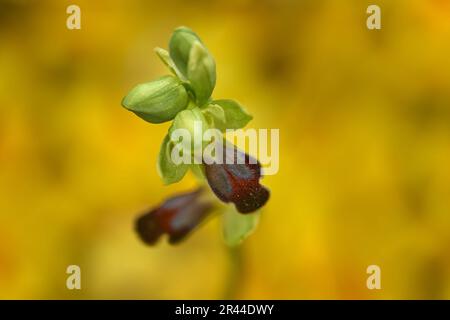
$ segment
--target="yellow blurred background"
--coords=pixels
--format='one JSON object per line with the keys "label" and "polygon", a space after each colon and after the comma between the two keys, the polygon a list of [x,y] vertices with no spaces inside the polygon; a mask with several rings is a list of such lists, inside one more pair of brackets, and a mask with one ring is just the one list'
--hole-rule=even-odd
{"label": "yellow blurred background", "polygon": [[[226,297],[253,299],[375,299],[450,298],[450,1],[442,0],[297,0],[87,1],[26,1],[0,0],[0,298],[81,299],[107,298],[146,299],[216,299]],[[172,247],[162,240],[155,248],[143,246],[132,229],[135,216],[177,191],[189,190],[197,184],[191,175],[176,185],[164,187],[155,170],[156,157],[168,124],[150,125],[121,107],[119,102],[132,86],[168,73],[152,50],[156,46],[166,47],[173,28],[188,25],[200,35],[216,59],[218,80],[213,97],[238,99],[254,116],[249,128],[280,128],[280,170],[277,175],[265,177],[263,183],[271,189],[271,198],[264,211],[259,228],[240,248],[239,259],[223,245],[219,218],[211,220],[180,245]],[[66,290],[66,267],[72,264],[81,266],[82,290]],[[367,5],[378,4],[382,11],[382,30],[366,29]],[[81,7],[81,30],[66,29],[66,7],[74,3]],[[381,266],[381,290],[366,289],[366,267],[373,264]]]}

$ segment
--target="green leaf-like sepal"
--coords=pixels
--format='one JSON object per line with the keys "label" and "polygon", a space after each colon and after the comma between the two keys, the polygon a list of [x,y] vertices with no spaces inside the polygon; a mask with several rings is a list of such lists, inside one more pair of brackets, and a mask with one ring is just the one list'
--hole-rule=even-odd
{"label": "green leaf-like sepal", "polygon": [[[184,110],[177,114],[169,130],[169,135],[171,135],[172,139],[179,141],[180,149],[186,150],[186,156],[188,151],[193,155],[191,162],[198,164],[202,162],[202,155],[203,149],[207,142],[203,140],[202,132],[210,128],[209,124],[201,111],[197,106],[193,108]],[[174,138],[175,130],[177,130],[178,138]]]}
{"label": "green leaf-like sepal", "polygon": [[199,106],[203,106],[209,99],[214,89],[216,81],[216,68],[214,59],[203,45],[197,40],[192,46],[189,57],[187,76],[189,82],[195,93],[196,101]]}
{"label": "green leaf-like sepal", "polygon": [[200,39],[192,30],[186,27],[180,27],[174,31],[169,42],[169,47],[170,57],[179,72],[182,76],[181,79],[186,80],[190,87],[194,91],[196,98],[196,102],[198,106],[202,106],[207,102],[211,95],[215,86],[216,80],[216,68],[214,59]]}
{"label": "green leaf-like sepal", "polygon": [[175,29],[173,33],[169,42],[169,48],[170,56],[177,68],[183,76],[187,78],[187,74],[189,58],[191,49],[193,44],[197,41],[201,41],[197,34],[196,34],[190,29],[186,27],[180,27]]}
{"label": "green leaf-like sepal", "polygon": [[158,158],[157,165],[157,169],[158,173],[163,181],[166,185],[178,182],[183,178],[187,171],[189,167],[189,165],[182,163],[178,165],[173,162],[171,158],[171,154],[174,146],[173,142],[170,140],[170,136],[166,135],[161,146]]}
{"label": "green leaf-like sepal", "polygon": [[183,85],[180,80],[173,76],[165,76],[151,82],[140,84],[133,88],[122,101],[122,106],[133,112],[143,119],[151,123],[162,123],[173,119],[179,112],[187,107],[188,103],[188,95]]}
{"label": "green leaf-like sepal", "polygon": [[214,104],[209,104],[206,108],[202,108],[202,111],[211,127],[216,128],[222,131],[226,130],[226,118],[225,113],[222,107],[218,105]]}
{"label": "green leaf-like sepal", "polygon": [[[201,125],[201,130],[203,131],[209,128],[209,125],[205,117],[201,111],[197,106],[193,108],[184,110],[177,114],[169,130],[169,134],[172,134],[174,130],[179,129],[186,129],[190,136],[193,143],[198,133],[197,141],[202,139],[200,128]],[[197,127],[198,131],[196,131],[196,125]]]}
{"label": "green leaf-like sepal", "polygon": [[[233,100],[225,99],[220,100],[216,100],[212,101],[211,105],[219,106],[223,110],[225,117],[225,122],[222,127],[216,127],[221,130],[230,129],[239,129],[245,127],[248,123],[253,117],[237,102]],[[215,115],[219,115],[218,111],[213,112],[211,108],[211,112],[209,113],[214,113]],[[220,118],[219,121],[220,124]]]}

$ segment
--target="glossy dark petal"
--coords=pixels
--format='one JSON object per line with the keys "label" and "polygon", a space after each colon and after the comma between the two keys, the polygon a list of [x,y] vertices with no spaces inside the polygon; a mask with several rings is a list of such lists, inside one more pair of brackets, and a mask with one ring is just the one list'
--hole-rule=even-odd
{"label": "glossy dark petal", "polygon": [[[255,159],[237,149],[236,147],[228,145],[224,149],[224,160],[222,164],[205,164],[205,169],[206,177],[211,188],[218,198],[226,203],[231,202],[235,204],[237,210],[242,213],[250,213],[255,211],[264,205],[268,201],[270,193],[264,186],[260,185],[259,180],[261,177],[261,166]],[[236,161],[240,157],[246,162],[241,164]],[[226,158],[234,160],[233,163],[226,163]]]}
{"label": "glossy dark petal", "polygon": [[182,240],[206,218],[212,210],[213,206],[212,202],[207,200],[202,196],[203,190],[199,189],[194,192],[182,194],[168,199],[159,207],[141,216],[137,219],[135,227],[138,234],[145,243],[152,245],[156,243],[163,234],[168,234],[170,243],[174,244]]}

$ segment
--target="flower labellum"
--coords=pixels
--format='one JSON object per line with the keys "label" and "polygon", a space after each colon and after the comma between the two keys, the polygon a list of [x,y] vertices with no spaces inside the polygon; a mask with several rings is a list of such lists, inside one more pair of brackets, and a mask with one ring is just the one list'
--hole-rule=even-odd
{"label": "flower labellum", "polygon": [[211,212],[213,208],[213,203],[202,197],[204,191],[200,188],[195,191],[179,195],[168,199],[159,207],[139,217],[136,222],[135,229],[142,240],[147,244],[154,245],[164,233],[169,236],[169,243],[174,244],[182,240],[206,218]]}
{"label": "flower labellum", "polygon": [[[261,166],[255,159],[240,151],[236,147],[226,143],[223,150],[224,160],[219,163],[205,164],[205,172],[207,180],[212,190],[219,199],[227,203],[230,202],[234,203],[238,212],[243,213],[251,213],[262,207],[268,201],[270,193],[264,186],[260,185],[259,180],[261,177]],[[238,161],[239,157],[245,160],[242,164]]]}

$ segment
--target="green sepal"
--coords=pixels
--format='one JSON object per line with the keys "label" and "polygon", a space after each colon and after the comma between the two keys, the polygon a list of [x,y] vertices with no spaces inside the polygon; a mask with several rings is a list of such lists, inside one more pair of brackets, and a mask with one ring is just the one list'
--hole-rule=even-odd
{"label": "green sepal", "polygon": [[168,75],[147,83],[139,84],[132,89],[122,101],[122,106],[131,111],[146,121],[153,123],[162,123],[173,119],[179,112],[187,107],[188,103],[188,95],[185,88],[180,80],[173,76]]}
{"label": "green sepal", "polygon": [[[222,99],[220,100],[215,100],[211,102],[211,105],[219,106],[223,110],[225,118],[225,122],[222,128],[217,127],[222,131],[226,129],[239,129],[245,127],[253,118],[245,109],[245,108],[236,101],[228,99]],[[216,111],[215,114],[219,114]]]}
{"label": "green sepal", "polygon": [[191,49],[194,42],[199,41],[201,42],[200,38],[190,29],[186,27],[180,27],[175,29],[173,33],[169,42],[169,48],[170,56],[177,68],[183,76],[187,78],[187,74],[189,58]]}
{"label": "green sepal", "polygon": [[226,130],[226,118],[225,113],[222,107],[216,104],[211,104],[206,107],[201,109],[206,119],[211,127],[216,128],[222,131]]}
{"label": "green sepal", "polygon": [[194,107],[189,109],[184,110],[178,113],[169,129],[169,134],[172,134],[173,131],[177,129],[186,129],[191,136],[192,140],[194,140],[195,130],[194,131],[195,122],[201,122],[203,132],[210,127],[206,119],[199,107]]}
{"label": "green sepal", "polygon": [[196,101],[199,106],[203,106],[210,98],[216,83],[216,68],[214,59],[203,45],[199,41],[195,41],[192,46],[189,57],[187,73],[187,78],[195,93]]}
{"label": "green sepal", "polygon": [[[175,130],[182,129],[186,130],[186,133],[189,137],[190,143],[183,138],[183,142],[180,142],[184,150],[190,150],[193,157],[190,163],[201,163],[202,159],[201,160],[203,149],[207,142],[203,140],[202,132],[210,128],[209,124],[198,106],[193,108],[184,110],[177,114],[169,130],[169,136],[173,134]],[[196,133],[195,126],[198,126]],[[196,137],[196,134],[201,136]],[[199,129],[201,124],[201,130]]]}
{"label": "green sepal", "polygon": [[198,105],[202,106],[207,103],[214,89],[216,81],[216,68],[214,59],[202,42],[198,35],[190,29],[186,27],[178,27],[173,33],[169,42],[169,51],[170,57],[179,72],[189,84],[195,94],[195,99]]}
{"label": "green sepal", "polygon": [[169,135],[166,135],[161,146],[158,158],[157,165],[157,169],[158,173],[163,181],[166,185],[178,182],[183,178],[187,171],[189,167],[189,165],[182,163],[178,165],[172,162],[171,157],[171,153],[174,145],[171,140]]}

